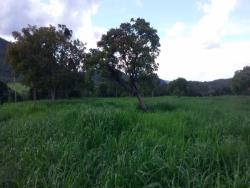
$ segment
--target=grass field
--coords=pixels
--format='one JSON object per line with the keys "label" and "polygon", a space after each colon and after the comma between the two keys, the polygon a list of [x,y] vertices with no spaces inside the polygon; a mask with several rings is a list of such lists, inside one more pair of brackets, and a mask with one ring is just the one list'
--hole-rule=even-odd
{"label": "grass field", "polygon": [[145,113],[140,111],[136,108],[136,100],[131,98],[107,99],[100,98],[96,99],[90,98],[79,100],[57,101],[52,103],[48,101],[16,103],[0,106],[0,186],[12,187],[104,187],[108,188],[119,187],[145,187],[149,188],[172,187],[250,187],[250,97],[209,97],[199,98],[177,97],[146,98],[150,111]]}

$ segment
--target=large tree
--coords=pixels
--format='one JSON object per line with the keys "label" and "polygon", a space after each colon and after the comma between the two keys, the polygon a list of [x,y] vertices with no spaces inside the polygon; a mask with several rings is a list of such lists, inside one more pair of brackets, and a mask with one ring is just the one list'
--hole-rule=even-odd
{"label": "large tree", "polygon": [[60,88],[64,88],[65,84],[69,86],[73,83],[68,84],[70,78],[72,78],[72,72],[78,72],[83,64],[85,56],[85,45],[78,40],[72,40],[72,31],[68,29],[65,25],[58,25],[58,27],[51,26],[38,28],[35,26],[30,26],[23,28],[21,32],[13,31],[13,35],[16,41],[8,46],[6,61],[14,68],[14,70],[24,76],[24,83],[32,87],[33,93],[33,98],[36,99],[36,93],[37,89],[42,88],[48,90],[53,101],[55,99],[56,91]]}
{"label": "large tree", "polygon": [[39,60],[38,62],[39,56],[38,58],[39,53],[38,53],[40,50],[35,43],[34,38],[32,36],[36,29],[36,27],[32,26],[30,26],[26,28],[23,28],[21,32],[16,31],[12,33],[14,38],[16,41],[8,46],[6,56],[6,62],[11,65],[14,70],[19,73],[23,74],[24,76],[23,80],[25,84],[30,85],[33,90],[33,98],[36,99],[36,91],[40,84],[41,83],[39,77],[40,77],[41,67]]}
{"label": "large tree", "polygon": [[[122,23],[119,28],[115,28],[111,29],[104,35],[98,43],[99,50],[92,51],[98,56],[102,58],[97,60],[100,65],[101,63],[100,67],[106,67],[107,69],[116,81],[125,88],[134,94],[138,99],[140,108],[146,111],[146,107],[143,99],[140,93],[139,84],[139,79],[141,75],[146,75],[151,76],[158,68],[158,64],[154,61],[159,54],[159,46],[160,48],[159,38],[155,29],[150,26],[150,23],[145,21],[144,19],[139,18],[137,19],[132,19],[127,23]],[[129,82],[129,86],[128,88],[126,82]]]}
{"label": "large tree", "polygon": [[236,71],[234,76],[232,80],[232,90],[237,94],[250,94],[250,66],[247,66],[242,69],[244,70],[240,70]]}

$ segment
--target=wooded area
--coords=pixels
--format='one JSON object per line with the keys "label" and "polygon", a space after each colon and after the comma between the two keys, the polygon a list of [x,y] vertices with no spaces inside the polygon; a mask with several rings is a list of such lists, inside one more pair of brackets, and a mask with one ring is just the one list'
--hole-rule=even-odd
{"label": "wooded area", "polygon": [[113,28],[103,35],[101,39],[97,44],[97,49],[86,49],[86,44],[78,39],[73,39],[73,32],[65,25],[42,27],[31,26],[25,27],[20,31],[14,31],[13,36],[16,42],[10,43],[1,39],[1,60],[0,64],[1,78],[1,101],[27,99],[21,93],[17,93],[8,88],[6,84],[10,82],[20,82],[30,88],[28,98],[35,100],[40,99],[73,98],[89,96],[108,97],[137,96],[140,108],[146,109],[142,96],[159,96],[166,95],[189,96],[212,96],[236,94],[244,94],[248,95],[250,92],[250,68],[246,67],[242,70],[236,72],[233,79],[222,79],[209,82],[188,81],[183,78],[179,78],[170,82],[160,79],[156,73],[158,65],[155,61],[160,52],[160,47],[159,38],[155,29],[150,26],[150,23],[142,19],[138,18],[126,23],[122,23],[119,28]]}

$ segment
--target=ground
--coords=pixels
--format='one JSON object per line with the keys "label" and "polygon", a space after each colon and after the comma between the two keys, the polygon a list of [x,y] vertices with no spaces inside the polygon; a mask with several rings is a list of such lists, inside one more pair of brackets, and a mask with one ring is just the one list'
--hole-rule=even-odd
{"label": "ground", "polygon": [[168,97],[146,98],[146,103],[150,110],[144,113],[138,109],[134,98],[88,98],[80,100],[67,100],[52,102],[48,101],[12,103],[0,106],[0,186],[35,187],[151,187],[250,187],[250,97],[237,96],[226,96],[224,97]]}

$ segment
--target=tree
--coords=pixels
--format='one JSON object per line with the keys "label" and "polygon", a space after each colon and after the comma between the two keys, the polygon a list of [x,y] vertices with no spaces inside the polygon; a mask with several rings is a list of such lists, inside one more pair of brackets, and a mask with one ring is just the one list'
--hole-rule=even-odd
{"label": "tree", "polygon": [[244,70],[240,70],[236,71],[234,76],[232,80],[232,89],[234,93],[239,94],[250,94],[250,66],[247,66],[242,69]]}
{"label": "tree", "polygon": [[[40,50],[35,48],[35,46],[34,37],[30,37],[36,28],[34,27],[29,26],[28,28],[24,28],[22,29],[22,33],[18,32],[13,32],[13,36],[16,40],[17,41],[13,43],[8,45],[6,56],[6,62],[12,66],[15,71],[24,75],[23,81],[28,85],[32,87],[33,89],[33,98],[36,99],[36,88],[39,86],[40,82],[39,78],[40,74],[41,67],[39,61],[36,60],[40,59],[37,57],[35,58],[34,54],[40,55],[37,52]],[[29,47],[32,45],[32,48]]]}
{"label": "tree", "polygon": [[67,42],[63,42],[64,46],[62,47],[63,53],[63,59],[60,59],[59,65],[60,63],[63,67],[62,70],[58,76],[59,83],[58,86],[63,92],[64,93],[64,97],[76,97],[81,95],[82,88],[84,87],[84,73],[86,72],[85,67],[85,61],[86,55],[85,51],[86,49],[85,44],[80,41],[77,39],[78,40],[74,40]]}
{"label": "tree", "polygon": [[188,83],[186,79],[182,78],[177,78],[179,79],[173,80],[173,81],[169,83],[168,88],[169,95],[170,94],[180,96],[188,95],[187,94],[187,89]]}
{"label": "tree", "polygon": [[74,81],[70,82],[73,73],[78,73],[84,63],[85,53],[85,45],[78,40],[71,40],[72,35],[72,31],[70,30],[64,25],[59,24],[58,27],[51,26],[38,28],[35,26],[30,26],[23,28],[21,32],[14,31],[13,36],[16,41],[8,46],[6,61],[14,68],[17,73],[23,74],[25,84],[31,87],[33,91],[33,99],[36,99],[37,91],[38,88],[46,89],[50,94],[51,99],[54,100],[56,96],[56,91],[61,88],[68,90],[69,86],[73,86]]}
{"label": "tree", "polygon": [[[143,99],[141,96],[138,82],[141,75],[143,74],[148,76],[154,73],[158,68],[158,64],[154,61],[159,54],[159,46],[160,48],[159,38],[156,30],[151,27],[149,22],[147,22],[143,19],[139,18],[137,19],[133,19],[128,23],[122,23],[119,28],[111,29],[107,32],[97,44],[100,50],[91,51],[100,57],[97,62],[102,65],[99,67],[105,67],[110,73],[115,80],[126,89],[133,93],[138,99],[140,108],[146,111],[146,107]],[[128,88],[126,82],[129,82],[129,86]]]}
{"label": "tree", "polygon": [[187,86],[186,91],[187,91],[186,95],[189,96],[209,96],[209,89],[208,85],[209,86],[207,82],[192,81],[188,81],[187,84]]}

